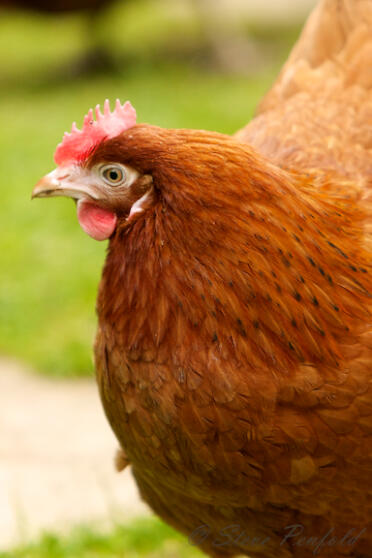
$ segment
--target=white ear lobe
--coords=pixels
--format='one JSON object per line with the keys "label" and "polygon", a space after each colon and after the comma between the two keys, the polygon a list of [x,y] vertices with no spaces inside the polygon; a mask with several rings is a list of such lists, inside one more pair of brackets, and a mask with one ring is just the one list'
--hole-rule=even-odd
{"label": "white ear lobe", "polygon": [[127,221],[130,221],[135,215],[144,211],[151,203],[153,196],[153,188],[152,188],[147,192],[132,205],[129,215],[127,218]]}

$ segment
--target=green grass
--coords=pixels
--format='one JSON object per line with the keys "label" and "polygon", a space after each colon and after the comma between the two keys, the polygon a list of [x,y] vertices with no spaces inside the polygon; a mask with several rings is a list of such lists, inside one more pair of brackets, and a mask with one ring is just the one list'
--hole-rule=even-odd
{"label": "green grass", "polygon": [[116,526],[110,533],[103,533],[91,527],[83,527],[75,528],[69,535],[45,534],[36,542],[18,547],[6,552],[0,552],[0,558],[138,558],[142,557],[151,558],[201,558],[205,555],[188,543],[187,539],[157,519],[139,519],[126,526]]}
{"label": "green grass", "polygon": [[95,328],[95,297],[106,246],[89,238],[79,229],[72,200],[59,199],[30,201],[31,188],[39,178],[54,167],[53,152],[65,129],[69,129],[74,119],[80,124],[88,108],[107,98],[130,99],[137,110],[139,120],[167,127],[196,127],[232,133],[249,120],[259,99],[268,88],[290,45],[286,38],[282,41],[281,54],[273,59],[273,63],[261,70],[251,69],[247,76],[227,75],[198,66],[194,54],[189,60],[194,63],[171,60],[165,54],[171,45],[189,45],[198,40],[200,34],[197,24],[189,18],[181,21],[177,15],[162,11],[147,0],[114,6],[103,18],[101,35],[116,54],[116,62],[120,69],[116,73],[69,79],[61,77],[61,69],[83,52],[85,43],[84,19],[80,16],[47,17],[21,13],[3,13],[0,22],[0,64],[1,72],[0,107],[0,186],[1,204],[0,237],[0,352],[23,359],[39,370],[57,376],[90,374],[92,370],[91,346]]}

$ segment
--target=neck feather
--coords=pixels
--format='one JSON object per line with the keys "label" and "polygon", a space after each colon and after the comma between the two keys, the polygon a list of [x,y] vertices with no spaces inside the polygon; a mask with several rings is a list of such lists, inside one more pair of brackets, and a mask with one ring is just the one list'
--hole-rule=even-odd
{"label": "neck feather", "polygon": [[234,359],[256,369],[264,365],[284,374],[294,363],[319,362],[336,367],[342,356],[342,345],[358,321],[366,319],[368,312],[364,306],[369,295],[365,279],[369,270],[366,257],[361,247],[363,230],[360,211],[341,200],[331,202],[325,198],[326,182],[316,191],[310,177],[291,174],[276,168],[245,146],[217,134],[208,142],[204,135],[195,133],[189,140],[184,154],[179,144],[171,147],[153,172],[159,195],[156,205],[130,226],[124,226],[111,241],[101,285],[98,306],[101,325],[114,328],[124,351],[151,352],[152,358],[181,361],[186,351],[212,350],[227,359]]}

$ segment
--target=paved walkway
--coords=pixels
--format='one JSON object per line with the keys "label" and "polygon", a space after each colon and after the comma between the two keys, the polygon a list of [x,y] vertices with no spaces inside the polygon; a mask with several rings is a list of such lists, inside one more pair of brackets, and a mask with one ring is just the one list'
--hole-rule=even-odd
{"label": "paved walkway", "polygon": [[119,473],[115,472],[113,461],[117,444],[104,416],[95,383],[87,380],[55,381],[35,375],[12,362],[0,360],[0,550],[17,542],[28,540],[44,529],[62,530],[78,523],[97,521],[102,525],[108,526],[114,520],[124,521],[134,516],[150,513],[140,500],[129,470]]}

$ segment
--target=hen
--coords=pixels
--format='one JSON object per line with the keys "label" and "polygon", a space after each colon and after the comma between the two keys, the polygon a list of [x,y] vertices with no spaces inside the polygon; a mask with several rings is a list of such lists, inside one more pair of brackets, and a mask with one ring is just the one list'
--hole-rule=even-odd
{"label": "hen", "polygon": [[322,0],[312,14],[299,41],[270,93],[263,99],[258,116],[234,137],[200,130],[171,130],[135,123],[135,113],[129,102],[111,112],[106,101],[104,114],[88,112],[81,132],[75,126],[55,151],[57,169],[42,179],[34,189],[34,197],[62,195],[77,199],[78,217],[83,229],[96,239],[110,239],[97,302],[99,324],[95,347],[97,378],[105,412],[122,448],[118,466],[130,463],[142,496],[159,516],[185,534],[211,557],[246,554],[252,557],[372,557],[371,513],[372,509],[372,328],[371,324],[372,126],[372,0]]}

